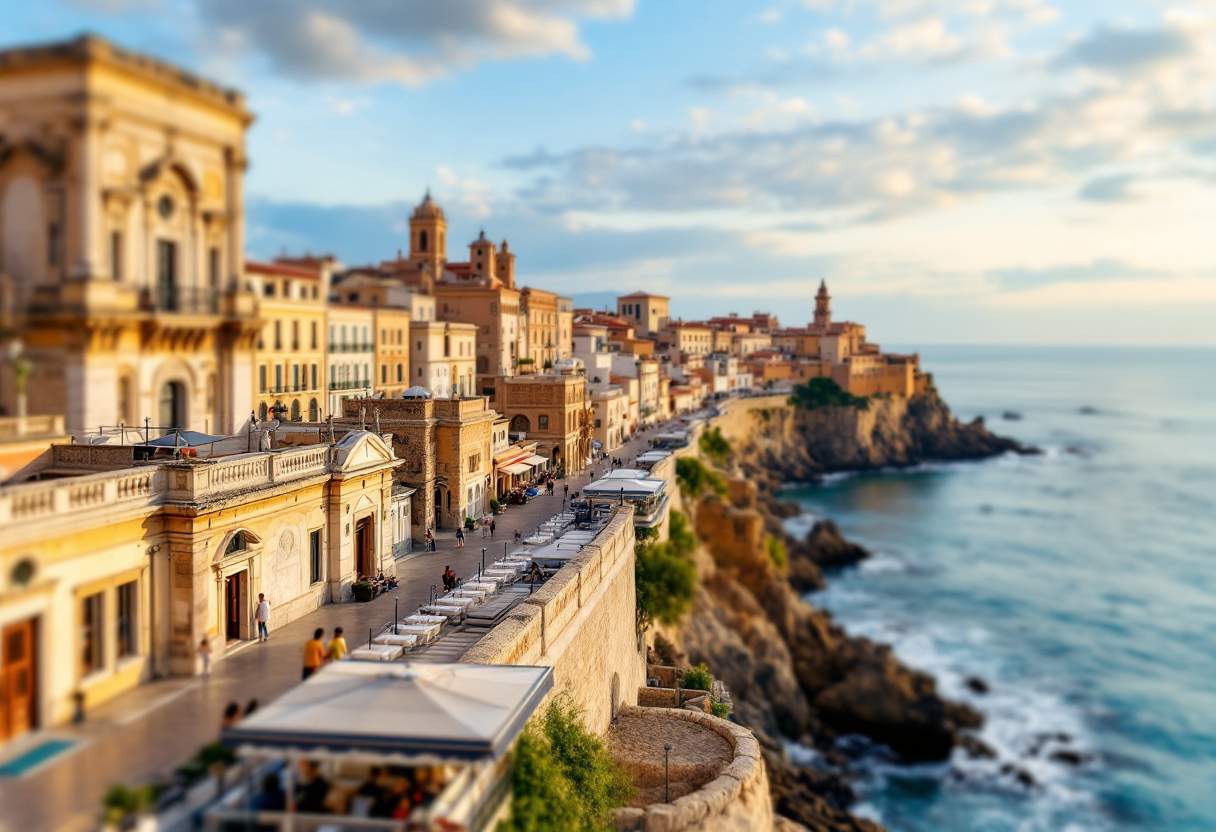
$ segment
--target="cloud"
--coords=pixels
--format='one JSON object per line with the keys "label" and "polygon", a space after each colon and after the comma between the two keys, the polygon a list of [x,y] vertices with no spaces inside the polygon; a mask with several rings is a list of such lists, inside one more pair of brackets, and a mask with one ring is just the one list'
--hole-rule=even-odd
{"label": "cloud", "polygon": [[1124,282],[1133,281],[1148,284],[1178,277],[1172,273],[1161,269],[1147,268],[1118,260],[1106,258],[1080,264],[1064,264],[1035,269],[1020,267],[990,270],[987,275],[1003,290],[1022,291],[1058,284],[1102,283],[1116,281]]}
{"label": "cloud", "polygon": [[1077,42],[1057,59],[1057,64],[1063,66],[1082,66],[1095,69],[1127,73],[1161,65],[1191,54],[1198,45],[1194,41],[1195,33],[1180,25],[1148,29],[1124,29],[1101,26],[1089,36]]}
{"label": "cloud", "polygon": [[412,87],[486,61],[557,56],[583,61],[591,53],[580,37],[579,25],[583,20],[625,18],[631,14],[636,0],[359,0],[354,3],[334,0],[199,0],[202,22],[219,30],[208,42],[221,45],[230,53],[263,56],[278,72],[303,81],[332,80],[362,83],[396,82]]}
{"label": "cloud", "polygon": [[1086,201],[1102,203],[1114,203],[1136,201],[1141,197],[1132,187],[1138,179],[1129,173],[1109,176],[1099,177],[1090,180],[1084,184],[1077,194],[1079,198]]}

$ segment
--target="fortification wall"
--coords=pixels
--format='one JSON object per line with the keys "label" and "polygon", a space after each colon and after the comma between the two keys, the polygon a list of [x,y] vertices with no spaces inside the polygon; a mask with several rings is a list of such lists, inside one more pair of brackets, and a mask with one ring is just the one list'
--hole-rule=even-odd
{"label": "fortification wall", "polygon": [[632,708],[627,711],[630,715],[654,721],[656,731],[661,731],[663,721],[681,720],[695,723],[722,736],[732,747],[733,758],[717,777],[698,790],[668,803],[658,803],[640,808],[614,809],[613,822],[619,832],[764,832],[773,828],[772,801],[759,743],[747,728],[707,714],[685,709]]}
{"label": "fortification wall", "polygon": [[536,592],[517,607],[463,656],[463,663],[544,665],[554,667],[555,691],[568,691],[582,711],[588,728],[599,734],[606,732],[616,711],[622,704],[636,705],[638,688],[645,686],[645,651],[637,632],[634,575],[634,532],[632,507],[618,507],[604,530]]}

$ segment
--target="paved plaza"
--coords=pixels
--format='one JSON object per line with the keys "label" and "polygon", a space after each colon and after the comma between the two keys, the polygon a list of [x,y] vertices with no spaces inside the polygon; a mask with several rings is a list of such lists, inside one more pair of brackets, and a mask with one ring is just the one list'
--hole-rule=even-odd
{"label": "paved plaza", "polygon": [[[317,627],[325,628],[327,637],[337,625],[343,627],[350,648],[366,641],[369,629],[377,632],[393,619],[395,598],[403,617],[429,601],[432,583],[442,590],[440,575],[448,564],[462,578],[476,573],[485,546],[487,563],[504,552],[517,528],[524,536],[563,507],[563,485],[568,483],[572,493],[580,491],[593,471],[597,480],[610,469],[602,461],[578,476],[556,482],[555,496],[534,498],[526,505],[512,505],[497,519],[494,539],[483,539],[479,530],[467,534],[465,547],[457,548],[453,531],[439,533],[435,552],[416,551],[396,565],[400,586],[368,603],[329,604],[271,633],[268,643],[246,642],[213,666],[211,676],[150,682],[89,712],[85,724],[54,727],[13,743],[0,754],[0,763],[17,755],[23,749],[51,737],[78,740],[80,744],[20,778],[0,778],[0,832],[86,832],[97,828],[102,796],[112,783],[136,784],[168,775],[202,746],[216,739],[223,710],[230,701],[244,707],[252,698],[267,704],[300,681],[303,645]],[[648,447],[647,439],[659,429],[652,428],[612,454],[628,463]]]}

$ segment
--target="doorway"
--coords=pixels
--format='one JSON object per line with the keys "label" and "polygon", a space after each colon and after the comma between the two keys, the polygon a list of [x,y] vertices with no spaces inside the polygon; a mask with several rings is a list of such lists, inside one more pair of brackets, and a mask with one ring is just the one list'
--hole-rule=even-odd
{"label": "doorway", "polygon": [[434,529],[439,530],[442,526],[441,520],[442,514],[442,491],[437,487],[434,491],[434,514],[433,523]]}
{"label": "doorway", "polygon": [[241,639],[242,612],[244,608],[245,591],[245,585],[247,570],[243,570],[225,579],[225,637],[229,642]]}
{"label": "doorway", "polygon": [[0,636],[0,717],[0,743],[33,729],[36,720],[35,703],[36,677],[35,652],[35,620],[31,619],[5,627]]}
{"label": "doorway", "polygon": [[159,402],[159,414],[160,428],[185,428],[185,413],[185,386],[180,382],[174,381],[165,383],[161,388]]}
{"label": "doorway", "polygon": [[355,532],[355,545],[357,564],[357,571],[360,576],[374,577],[379,573],[375,566],[375,561],[372,543],[373,538],[372,531],[372,520],[369,516],[356,521]]}

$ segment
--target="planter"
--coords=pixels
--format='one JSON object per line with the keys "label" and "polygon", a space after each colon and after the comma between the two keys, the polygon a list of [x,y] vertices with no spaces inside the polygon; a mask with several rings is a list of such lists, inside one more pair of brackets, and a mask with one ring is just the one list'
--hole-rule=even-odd
{"label": "planter", "polygon": [[365,581],[353,582],[351,586],[353,595],[356,601],[363,602],[371,602],[373,595],[372,585]]}

